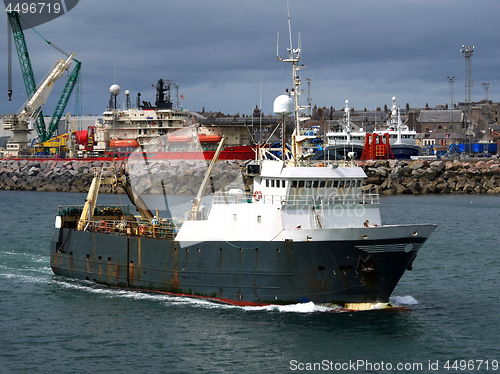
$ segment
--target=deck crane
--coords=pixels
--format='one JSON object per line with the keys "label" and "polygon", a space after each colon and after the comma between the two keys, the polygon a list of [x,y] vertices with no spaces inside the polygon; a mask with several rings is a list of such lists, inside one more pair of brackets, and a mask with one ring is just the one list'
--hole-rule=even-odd
{"label": "deck crane", "polygon": [[28,125],[28,121],[34,118],[39,114],[41,106],[45,104],[48,97],[56,81],[63,76],[65,70],[68,70],[75,56],[74,54],[71,54],[66,61],[60,58],[57,61],[46,77],[33,94],[24,105],[22,110],[16,114],[9,114],[4,118],[3,125],[3,129],[14,132],[14,139],[7,144],[7,150],[17,154],[28,152],[28,145],[27,136],[31,130]]}
{"label": "deck crane", "polygon": [[[35,127],[40,141],[42,143],[50,139],[56,131],[60,120],[70,97],[72,91],[77,81],[82,63],[73,57],[76,63],[75,67],[68,79],[55,110],[48,128],[46,127],[43,115],[41,111],[39,112]],[[13,37],[15,43],[28,98],[35,93],[36,88],[33,71],[30,60],[24,35],[21,25],[19,12],[7,12],[10,23]],[[50,45],[69,58],[70,56],[52,43],[43,39]],[[12,93],[11,82],[9,81],[9,88],[8,92],[10,101]],[[9,48],[9,64],[11,63],[11,52]],[[9,73],[9,80],[12,79]],[[12,71],[9,66],[9,72]]]}

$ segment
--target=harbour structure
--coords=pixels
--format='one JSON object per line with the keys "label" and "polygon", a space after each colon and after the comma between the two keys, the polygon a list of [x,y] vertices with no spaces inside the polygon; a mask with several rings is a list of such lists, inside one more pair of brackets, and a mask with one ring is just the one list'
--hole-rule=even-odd
{"label": "harbour structure", "polygon": [[[12,36],[14,40],[28,99],[20,112],[6,117],[3,122],[3,129],[13,132],[13,139],[9,139],[6,145],[6,152],[13,156],[24,156],[30,154],[28,136],[35,128],[41,142],[45,142],[55,134],[59,121],[62,116],[71,94],[78,80],[81,66],[81,62],[75,59],[76,55],[67,53],[49,41],[44,40],[59,52],[66,56],[66,62],[60,58],[39,85],[35,84],[34,76],[21,22],[21,17],[18,11],[9,10],[7,13],[9,26],[8,31],[8,90],[9,102],[12,97]],[[56,81],[62,77],[64,71],[68,70],[72,61],[76,62],[75,66],[68,78],[55,109],[54,113],[48,126],[46,126],[41,107],[44,105]]]}

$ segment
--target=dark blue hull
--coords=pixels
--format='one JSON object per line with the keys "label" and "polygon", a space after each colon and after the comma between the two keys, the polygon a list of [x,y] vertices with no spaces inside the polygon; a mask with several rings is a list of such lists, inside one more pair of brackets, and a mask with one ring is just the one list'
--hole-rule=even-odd
{"label": "dark blue hull", "polygon": [[349,152],[354,152],[354,159],[360,159],[363,151],[363,146],[357,145],[353,145],[348,147],[331,147],[333,146],[328,147],[323,150],[318,151],[313,155],[312,160],[339,160],[348,159]]}
{"label": "dark blue hull", "polygon": [[402,144],[400,145],[391,145],[392,150],[395,158],[398,159],[409,159],[413,156],[418,156],[422,154],[423,150],[420,146],[414,145],[410,145]]}
{"label": "dark blue hull", "polygon": [[[55,274],[73,278],[92,281],[105,285],[209,298],[240,305],[284,304],[310,301],[321,303],[386,302],[405,271],[410,267],[420,247],[426,239],[414,237],[389,240],[375,240],[299,242],[288,241],[276,242],[238,242],[229,244],[225,242],[203,242],[191,247],[182,247],[178,241],[121,235],[113,233],[86,232],[69,229],[57,229],[51,241],[50,262]],[[363,249],[373,245],[391,246],[395,248],[402,248],[412,242],[416,250],[408,251],[400,250],[370,252]]]}

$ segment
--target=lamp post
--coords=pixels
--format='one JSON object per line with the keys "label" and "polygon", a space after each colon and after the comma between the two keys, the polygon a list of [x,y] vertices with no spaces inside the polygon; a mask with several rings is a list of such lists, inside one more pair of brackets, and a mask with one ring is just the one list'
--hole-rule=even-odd
{"label": "lamp post", "polygon": [[453,77],[448,77],[450,76],[447,77],[449,84],[450,103],[451,104],[449,104],[451,112],[451,126],[452,130],[451,134],[452,137],[451,142],[454,143],[453,138],[453,129],[454,131],[453,122],[453,84],[455,79],[454,75]]}

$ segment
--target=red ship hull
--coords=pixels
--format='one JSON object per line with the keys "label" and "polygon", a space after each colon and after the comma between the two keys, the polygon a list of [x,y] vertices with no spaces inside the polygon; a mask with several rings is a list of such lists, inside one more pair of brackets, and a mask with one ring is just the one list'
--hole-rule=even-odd
{"label": "red ship hull", "polygon": [[[107,151],[105,156],[100,157],[80,158],[53,157],[42,157],[38,156],[34,157],[25,156],[21,156],[14,158],[5,158],[7,159],[26,160],[49,161],[58,161],[65,160],[69,161],[73,160],[84,161],[107,161],[133,159],[137,160],[146,158],[149,160],[209,160],[213,158],[215,151],[177,151],[155,152],[128,152],[114,151],[116,152]],[[236,146],[232,147],[226,147],[221,153],[218,160],[248,160],[255,159],[255,150],[250,146]]]}

